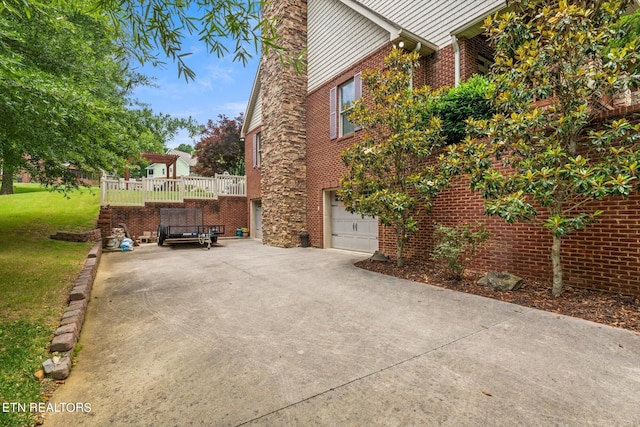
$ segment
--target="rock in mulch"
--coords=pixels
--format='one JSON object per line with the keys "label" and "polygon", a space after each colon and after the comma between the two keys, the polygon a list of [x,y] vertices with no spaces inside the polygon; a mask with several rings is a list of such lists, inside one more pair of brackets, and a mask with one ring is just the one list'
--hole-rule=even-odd
{"label": "rock in mulch", "polygon": [[381,251],[376,250],[373,255],[369,258],[370,261],[377,262],[388,262],[390,258]]}
{"label": "rock in mulch", "polygon": [[488,286],[495,290],[502,291],[511,291],[518,290],[524,283],[523,279],[510,273],[506,272],[491,271],[485,276],[481,278],[478,282],[479,285]]}

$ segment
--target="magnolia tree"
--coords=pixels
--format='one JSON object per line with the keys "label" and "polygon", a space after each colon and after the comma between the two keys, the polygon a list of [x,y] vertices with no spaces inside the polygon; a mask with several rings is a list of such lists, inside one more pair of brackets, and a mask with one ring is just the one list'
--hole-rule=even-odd
{"label": "magnolia tree", "polygon": [[392,228],[395,234],[397,263],[400,267],[404,265],[403,249],[410,237],[418,228],[416,218],[421,212],[428,211],[438,186],[434,167],[427,164],[426,160],[436,148],[444,145],[445,139],[439,119],[430,115],[428,106],[434,101],[436,95],[428,87],[412,88],[412,70],[418,66],[418,53],[406,53],[399,49],[394,49],[384,62],[384,71],[370,70],[362,73],[362,82],[369,88],[372,104],[363,99],[355,102],[349,118],[354,124],[362,127],[364,132],[363,141],[344,151],[341,157],[348,170],[341,179],[341,187],[338,193],[349,211],[379,218],[381,223]]}
{"label": "magnolia tree", "polygon": [[468,139],[462,146],[449,148],[449,166],[451,171],[459,170],[464,163],[470,175],[471,187],[485,198],[487,214],[501,217],[508,222],[535,220],[540,213],[546,213],[539,222],[552,236],[553,295],[561,293],[563,286],[561,258],[561,241],[569,233],[586,228],[602,213],[588,202],[616,196],[627,197],[637,186],[640,173],[640,127],[622,119],[609,121],[596,118],[608,109],[611,97],[618,92],[637,85],[639,77],[634,71],[640,59],[635,39],[614,48],[615,25],[629,4],[627,0],[607,1],[572,1],[516,0],[509,2],[511,9],[501,15],[488,18],[486,23],[489,39],[495,50],[495,62],[492,71],[495,87],[491,98],[497,113],[489,120],[469,121],[476,131],[487,138],[484,142]]}

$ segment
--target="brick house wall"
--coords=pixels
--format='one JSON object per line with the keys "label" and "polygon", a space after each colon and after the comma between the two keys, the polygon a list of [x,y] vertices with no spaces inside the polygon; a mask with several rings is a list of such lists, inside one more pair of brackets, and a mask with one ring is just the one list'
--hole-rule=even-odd
{"label": "brick house wall", "polygon": [[245,155],[246,163],[245,172],[247,185],[246,192],[248,200],[261,198],[261,175],[260,166],[254,166],[253,160],[254,156],[253,147],[253,142],[256,134],[261,133],[261,127],[257,127],[249,132],[245,137]]}
{"label": "brick house wall", "polygon": [[[327,247],[330,243],[324,241],[323,230],[324,217],[323,206],[324,191],[338,188],[340,178],[347,171],[341,160],[341,152],[362,140],[363,132],[359,131],[333,140],[329,137],[329,92],[332,87],[336,87],[352,78],[357,73],[370,69],[378,69],[382,67],[386,56],[391,52],[393,45],[389,42],[367,57],[308,94],[306,104],[308,114],[307,127],[307,225],[312,246]],[[454,61],[453,50],[450,46],[443,50],[420,59],[420,65],[415,71],[413,81],[416,86],[427,84],[434,88],[454,84],[453,67]],[[448,73],[441,72],[433,73],[447,66],[452,66]],[[365,85],[363,85],[363,98],[370,99]]]}
{"label": "brick house wall", "polygon": [[[449,226],[480,221],[484,223],[491,235],[482,252],[478,254],[470,268],[482,273],[492,270],[508,271],[532,280],[552,282],[552,270],[550,254],[552,239],[547,229],[536,224],[520,222],[511,225],[499,218],[484,216],[484,205],[481,196],[470,192],[467,180],[459,178],[437,196],[430,214],[419,219],[419,232],[412,237],[406,248],[405,256],[420,260],[429,260],[433,247],[434,222]],[[634,193],[627,199],[617,198],[591,202],[585,206],[586,211],[603,210],[597,222],[578,232],[574,232],[563,238],[561,256],[565,283],[582,288],[640,295],[640,194]],[[603,114],[601,118],[611,118],[625,116],[633,123],[640,121],[640,105],[616,109]],[[395,242],[392,230],[380,227],[380,249],[391,254],[395,253]],[[545,210],[540,207],[537,222],[544,222],[546,218]]]}
{"label": "brick house wall", "polygon": [[[331,140],[329,131],[330,127],[330,99],[329,92],[331,88],[339,85],[354,77],[356,73],[369,69],[381,67],[383,60],[389,53],[392,47],[390,44],[381,48],[368,57],[307,95],[306,106],[308,112],[307,131],[307,229],[310,235],[311,246],[324,247],[330,244],[323,239],[323,223],[324,219],[323,204],[324,191],[337,188],[341,177],[346,170],[341,160],[341,152],[356,143],[361,141],[363,131],[357,131],[346,136]],[[363,95],[365,96],[366,88],[363,84]]]}
{"label": "brick house wall", "polygon": [[[249,216],[251,211],[251,203],[261,199],[261,166],[254,166],[254,153],[253,142],[256,134],[261,133],[262,127],[258,127],[251,130],[245,137],[245,171],[247,187],[247,198],[246,196],[248,219],[247,218],[248,228],[251,228],[250,226],[249,222],[250,220]],[[253,235],[252,230],[250,229],[250,234]]]}
{"label": "brick house wall", "polygon": [[133,236],[141,236],[144,231],[157,231],[160,221],[160,208],[203,208],[205,225],[225,225],[225,234],[221,237],[233,237],[237,228],[247,227],[247,203],[245,197],[224,196],[214,200],[187,200],[183,203],[148,203],[144,206],[110,206],[101,208],[98,224],[103,238],[112,234],[111,229],[125,223]]}
{"label": "brick house wall", "polygon": [[[431,213],[419,219],[419,232],[411,238],[405,249],[405,255],[409,258],[428,261],[433,248],[434,222],[450,226],[481,221],[492,235],[469,268],[482,273],[492,270],[509,271],[529,279],[552,282],[552,270],[550,254],[552,239],[547,229],[531,223],[516,223],[511,226],[500,218],[484,216],[484,205],[481,196],[470,192],[466,179],[459,179],[437,196]],[[634,194],[628,199],[616,199],[592,202],[587,207],[604,211],[598,222],[581,231],[575,232],[563,239],[561,260],[563,265],[565,283],[579,287],[640,295],[640,194]],[[380,249],[390,254],[395,254],[395,238],[391,230],[380,227]],[[538,221],[544,221],[546,216],[541,209]]]}
{"label": "brick house wall", "polygon": [[455,84],[455,59],[453,47],[452,45],[448,45],[426,58],[425,67],[425,83],[435,90],[443,87],[453,87]]}
{"label": "brick house wall", "polygon": [[468,79],[474,74],[478,73],[478,56],[480,55],[485,58],[490,59],[494,57],[494,52],[488,43],[486,37],[481,34],[469,39],[460,39],[458,42],[460,53],[460,73],[461,81],[464,81]]}
{"label": "brick house wall", "polygon": [[[534,224],[524,223],[508,224],[501,219],[485,217],[483,201],[479,195],[471,193],[466,182],[460,178],[438,196],[431,214],[420,219],[420,230],[407,245],[405,255],[409,258],[428,261],[433,249],[434,222],[450,225],[481,220],[488,228],[492,236],[470,268],[477,271],[502,270],[510,271],[529,279],[551,282],[552,276],[550,256],[551,237],[547,230]],[[574,286],[640,295],[640,195],[633,195],[630,199],[593,202],[593,207],[604,211],[599,222],[582,231],[574,233],[563,240],[562,257],[565,282]],[[324,241],[323,229],[324,223],[323,198],[324,191],[338,188],[340,178],[345,171],[339,155],[343,150],[360,141],[363,135],[361,131],[333,140],[329,139],[329,90],[352,78],[355,73],[372,68],[379,68],[391,48],[388,44],[307,95],[306,105],[309,118],[307,124],[307,222],[311,244],[317,247],[328,247],[330,243]],[[417,86],[422,81],[434,88],[454,85],[454,54],[452,46],[448,46],[425,59],[413,80]],[[491,55],[483,36],[461,41],[461,76],[463,80],[477,72],[477,55]],[[391,229],[380,226],[379,231],[379,247],[386,253],[395,255],[395,238]],[[630,114],[634,109],[619,109],[616,114]],[[363,96],[367,97],[367,89],[363,86]]]}

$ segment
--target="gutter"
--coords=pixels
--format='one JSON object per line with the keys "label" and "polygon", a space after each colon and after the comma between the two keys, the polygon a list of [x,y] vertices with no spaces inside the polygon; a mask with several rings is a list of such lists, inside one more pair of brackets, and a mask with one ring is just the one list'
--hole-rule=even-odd
{"label": "gutter", "polygon": [[461,70],[460,71],[461,65],[460,50],[457,37],[453,34],[451,35],[452,41],[452,45],[454,52],[454,86],[458,86],[460,82]]}

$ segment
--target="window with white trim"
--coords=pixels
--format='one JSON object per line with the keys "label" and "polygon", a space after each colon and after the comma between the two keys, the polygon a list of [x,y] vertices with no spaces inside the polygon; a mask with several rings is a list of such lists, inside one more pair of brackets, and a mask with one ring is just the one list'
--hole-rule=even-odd
{"label": "window with white trim", "polygon": [[352,78],[338,86],[330,89],[330,140],[350,134],[359,129],[347,118],[353,108],[353,102],[360,98],[362,94],[360,72]]}
{"label": "window with white trim", "polygon": [[254,135],[253,140],[253,166],[258,168],[261,164],[262,158],[262,149],[261,132],[259,132]]}
{"label": "window with white trim", "polygon": [[355,100],[355,87],[354,80],[352,79],[338,87],[339,103],[339,135],[344,136],[353,133],[355,130],[354,126],[347,117],[351,112],[353,108],[353,103]]}

